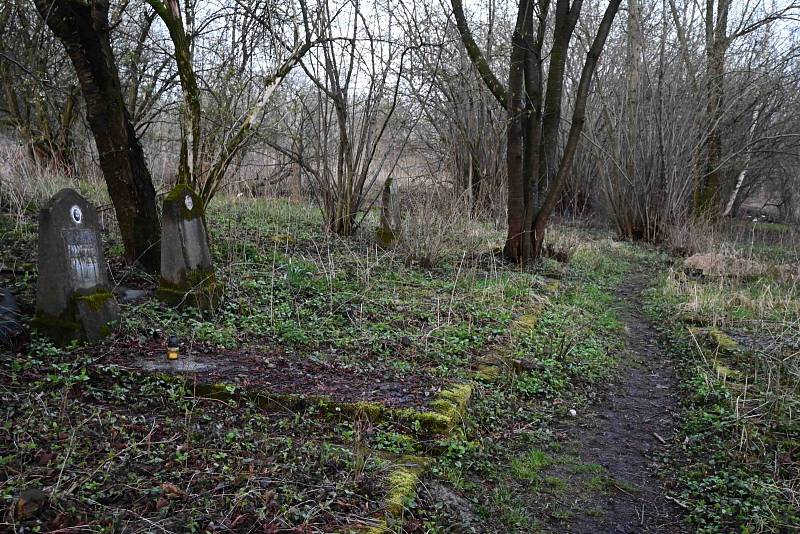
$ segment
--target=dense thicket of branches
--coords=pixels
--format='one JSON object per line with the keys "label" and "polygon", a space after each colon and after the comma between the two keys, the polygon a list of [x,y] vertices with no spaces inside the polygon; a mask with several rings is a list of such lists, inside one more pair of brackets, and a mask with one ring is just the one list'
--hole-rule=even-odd
{"label": "dense thicket of branches", "polygon": [[[536,255],[544,238],[544,224],[553,209],[601,216],[627,238],[661,240],[692,219],[717,219],[755,208],[770,210],[775,217],[798,218],[800,170],[800,8],[789,0],[734,3],[729,0],[628,0],[617,10],[618,1],[523,0],[519,2],[390,2],[350,0],[251,0],[122,2],[114,0],[6,0],[0,8],[0,119],[5,137],[24,146],[33,160],[62,172],[81,174],[94,159],[102,170],[133,260],[153,248],[154,193],[177,180],[188,182],[208,201],[225,189],[261,191],[266,183],[311,195],[322,209],[328,229],[346,235],[357,229],[382,180],[391,175],[404,187],[433,186],[463,200],[464,212],[508,221],[507,257],[520,261]],[[75,18],[81,9],[107,20],[84,25]]]}

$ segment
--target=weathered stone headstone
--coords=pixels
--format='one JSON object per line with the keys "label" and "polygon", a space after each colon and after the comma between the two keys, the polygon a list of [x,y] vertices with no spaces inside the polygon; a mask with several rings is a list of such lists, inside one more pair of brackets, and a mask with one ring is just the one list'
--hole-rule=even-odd
{"label": "weathered stone headstone", "polygon": [[200,308],[211,308],[218,302],[222,289],[215,276],[211,260],[202,204],[199,197],[185,184],[178,184],[164,198],[162,216],[161,279],[157,297],[174,306],[194,306]]}
{"label": "weathered stone headstone", "polygon": [[380,219],[380,224],[377,233],[378,244],[382,247],[387,248],[392,246],[400,235],[401,226],[401,222],[397,188],[390,176],[384,184],[382,194],[382,203]]}
{"label": "weathered stone headstone", "polygon": [[39,331],[63,344],[76,339],[83,339],[94,342],[109,334],[118,317],[117,304],[109,288],[97,214],[94,207],[73,189],[61,189],[39,213],[38,274],[36,313],[33,324]]}

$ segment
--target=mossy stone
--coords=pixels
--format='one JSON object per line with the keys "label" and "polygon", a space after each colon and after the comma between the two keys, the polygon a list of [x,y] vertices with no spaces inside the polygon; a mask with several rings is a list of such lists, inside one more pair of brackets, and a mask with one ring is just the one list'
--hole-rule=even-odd
{"label": "mossy stone", "polygon": [[161,281],[156,296],[171,305],[180,307],[189,306],[205,309],[213,308],[217,305],[222,295],[222,285],[217,282],[211,259],[202,203],[200,198],[185,184],[178,184],[165,196],[163,204],[161,259]]}
{"label": "mossy stone", "polygon": [[118,320],[118,307],[109,287],[98,217],[94,206],[73,189],[63,189],[53,196],[39,214],[38,269],[36,312],[33,324],[39,331],[63,345],[75,340],[96,341],[111,333],[112,326]]}
{"label": "mossy stone", "polygon": [[76,301],[84,302],[91,310],[96,311],[100,310],[108,301],[114,298],[110,292],[103,290],[102,290],[86,295],[80,295],[75,297]]}

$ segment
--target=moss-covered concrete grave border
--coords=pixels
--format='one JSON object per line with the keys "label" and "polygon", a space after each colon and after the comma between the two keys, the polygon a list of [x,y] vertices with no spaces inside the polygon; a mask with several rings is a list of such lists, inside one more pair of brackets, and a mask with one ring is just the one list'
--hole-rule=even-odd
{"label": "moss-covered concrete grave border", "polygon": [[[506,374],[519,372],[510,346],[503,349],[478,362],[464,381],[451,383],[436,395],[425,410],[389,407],[379,402],[355,402],[339,401],[320,395],[285,394],[247,388],[224,382],[204,382],[195,375],[180,375],[161,373],[160,378],[166,381],[180,381],[197,396],[227,402],[249,401],[266,410],[303,410],[312,408],[321,415],[341,420],[367,417],[372,424],[384,422],[402,425],[411,431],[405,434],[426,456],[402,455],[389,455],[380,451],[370,451],[389,460],[394,465],[387,478],[388,487],[384,506],[385,516],[374,524],[347,527],[347,531],[357,530],[373,534],[393,532],[402,523],[406,504],[415,497],[419,483],[431,461],[438,453],[436,448],[423,445],[421,438],[434,438],[447,439],[463,431],[469,405],[478,384],[499,380]],[[549,302],[545,299],[514,321],[510,327],[510,336],[533,334]],[[559,280],[552,280],[545,289],[549,295],[560,290]]]}
{"label": "moss-covered concrete grave border", "polygon": [[692,326],[687,329],[706,360],[716,373],[718,378],[731,389],[737,390],[744,385],[747,375],[746,371],[736,369],[737,364],[741,363],[741,359],[750,357],[751,353],[723,331],[717,328],[701,328]]}
{"label": "moss-covered concrete grave border", "polygon": [[[484,383],[491,383],[502,377],[504,373],[524,371],[521,362],[515,360],[510,350],[494,353],[478,362],[471,374],[471,379]],[[517,317],[510,327],[512,337],[516,335],[533,335],[547,306],[547,299],[543,301],[534,306],[526,313]],[[557,279],[551,279],[545,286],[545,294],[550,295],[557,293],[561,287],[561,282]]]}
{"label": "moss-covered concrete grave border", "polygon": [[[429,405],[430,410],[420,411],[409,408],[391,408],[377,402],[349,402],[337,401],[321,396],[308,396],[293,394],[274,394],[261,391],[247,390],[232,384],[192,382],[191,378],[165,374],[159,376],[166,381],[183,381],[198,396],[223,401],[237,401],[248,400],[266,410],[288,409],[297,410],[313,407],[320,413],[335,418],[347,419],[366,416],[372,423],[383,422],[399,423],[413,430],[415,435],[410,438],[416,442],[418,437],[447,437],[459,430],[459,425],[463,422],[474,391],[472,382],[456,383],[441,391]],[[402,521],[406,503],[416,495],[418,483],[430,461],[429,457],[405,455],[392,460],[394,466],[387,478],[388,486],[385,507],[385,517],[375,525],[368,526],[366,532],[376,534],[389,532]]]}

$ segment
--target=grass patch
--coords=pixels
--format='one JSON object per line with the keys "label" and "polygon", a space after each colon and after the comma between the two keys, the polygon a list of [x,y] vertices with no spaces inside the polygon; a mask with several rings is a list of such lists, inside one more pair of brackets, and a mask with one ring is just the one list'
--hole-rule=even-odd
{"label": "grass patch", "polygon": [[[740,279],[707,280],[690,278],[675,268],[667,271],[647,297],[649,312],[664,328],[671,341],[671,354],[681,365],[681,383],[683,404],[682,449],[672,451],[671,464],[677,473],[678,487],[673,496],[688,509],[688,520],[697,532],[742,531],[780,531],[800,525],[798,499],[795,484],[797,442],[786,438],[798,434],[797,360],[789,355],[796,352],[798,299],[795,285],[771,276],[748,280]],[[699,329],[685,326],[688,320],[712,326]]]}

